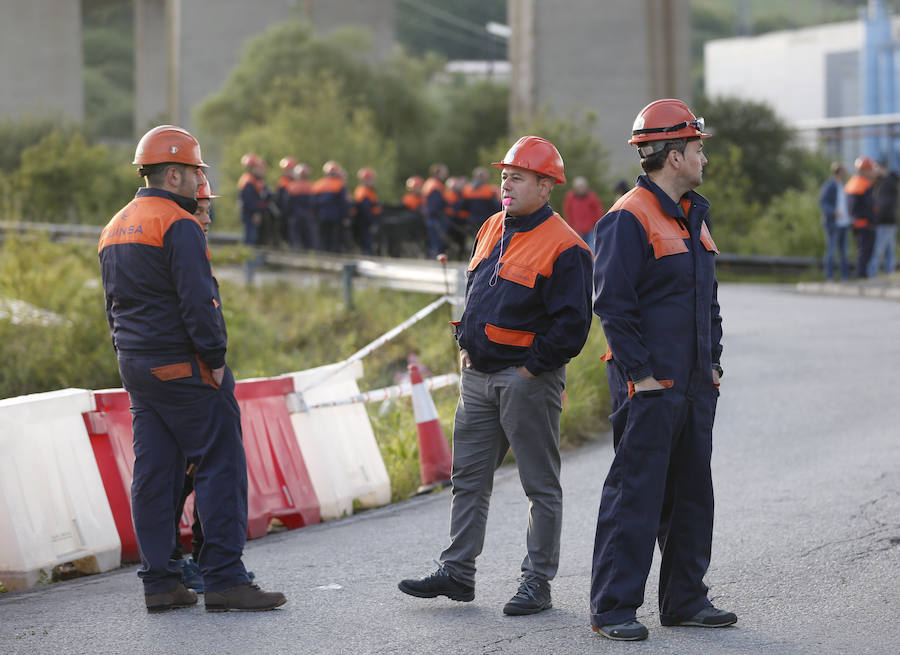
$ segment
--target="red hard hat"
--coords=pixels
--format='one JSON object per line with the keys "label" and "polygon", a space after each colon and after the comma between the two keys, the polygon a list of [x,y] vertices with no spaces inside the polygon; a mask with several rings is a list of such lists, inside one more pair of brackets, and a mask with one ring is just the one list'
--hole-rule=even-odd
{"label": "red hard hat", "polygon": [[247,153],[242,156],[240,161],[242,166],[246,169],[256,166],[266,166],[262,159],[258,156],[252,153]]}
{"label": "red hard hat", "polygon": [[494,167],[502,168],[506,166],[513,166],[521,168],[554,178],[557,184],[565,184],[564,164],[560,154],[554,145],[545,139],[535,136],[524,136],[517,141],[508,151],[502,162],[491,163]]}
{"label": "red hard hat", "polygon": [[421,176],[416,175],[409,177],[406,181],[406,187],[408,191],[414,192],[418,191],[422,189],[424,183],[424,179]]}
{"label": "red hard hat", "polygon": [[201,182],[197,188],[196,199],[211,199],[222,197],[212,193],[211,186],[206,176],[203,171],[200,171]]}
{"label": "red hard hat", "polygon": [[871,171],[874,167],[874,160],[867,156],[860,156],[855,160],[854,165],[857,171],[862,172]]}
{"label": "red hard hat", "polygon": [[705,125],[704,118],[697,118],[683,101],[676,99],[662,99],[650,103],[638,114],[633,124],[632,137],[627,144],[639,146],[643,143],[695,137],[704,138],[712,135],[703,132]]}
{"label": "red hard hat", "polygon": [[325,162],[323,166],[323,173],[326,175],[338,175],[341,171],[341,167],[338,161],[330,160]]}
{"label": "red hard hat", "polygon": [[203,162],[199,143],[191,134],[182,128],[171,125],[160,125],[148,131],[140,140],[137,145],[133,164],[141,166],[171,162],[200,167],[208,166]]}
{"label": "red hard hat", "polygon": [[375,179],[375,171],[370,167],[363,167],[357,171],[357,176],[360,181],[370,181]]}
{"label": "red hard hat", "polygon": [[280,159],[279,166],[282,171],[289,172],[297,165],[297,160],[293,157],[287,156]]}

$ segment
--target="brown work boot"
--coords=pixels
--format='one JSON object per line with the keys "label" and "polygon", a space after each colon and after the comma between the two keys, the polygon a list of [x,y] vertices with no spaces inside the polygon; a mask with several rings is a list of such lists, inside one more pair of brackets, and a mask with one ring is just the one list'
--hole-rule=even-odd
{"label": "brown work boot", "polygon": [[178,583],[168,592],[153,594],[145,594],[145,601],[148,613],[160,613],[173,609],[195,605],[198,600],[197,594],[193,591],[188,589],[182,584]]}
{"label": "brown work boot", "polygon": [[264,592],[258,586],[251,583],[246,583],[225,590],[213,592],[207,591],[205,595],[205,607],[207,612],[241,611],[263,611],[275,609],[286,602],[285,596],[280,592]]}

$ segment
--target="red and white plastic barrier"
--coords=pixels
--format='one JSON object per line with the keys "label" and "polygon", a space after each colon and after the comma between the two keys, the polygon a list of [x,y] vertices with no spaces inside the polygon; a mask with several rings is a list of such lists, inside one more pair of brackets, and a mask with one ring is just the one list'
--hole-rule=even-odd
{"label": "red and white plastic barrier", "polygon": [[56,391],[0,400],[0,580],[7,590],[24,589],[50,577],[55,566],[72,561],[81,572],[102,572],[117,568],[120,563],[120,542],[81,414],[94,409],[91,391],[79,389],[65,389]]}

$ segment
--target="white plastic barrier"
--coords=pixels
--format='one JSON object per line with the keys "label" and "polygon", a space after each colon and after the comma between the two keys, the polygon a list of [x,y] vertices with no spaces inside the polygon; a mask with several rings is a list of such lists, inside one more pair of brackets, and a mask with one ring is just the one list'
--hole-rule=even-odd
{"label": "white plastic barrier", "polygon": [[341,366],[341,370],[295,397],[289,405],[293,427],[320,504],[322,519],[329,519],[352,514],[353,500],[358,500],[365,508],[388,504],[391,499],[390,481],[365,408],[362,404],[334,407],[318,407],[307,410],[302,403],[313,403],[343,398],[360,393],[356,380],[363,375],[362,362],[356,361],[349,365],[341,363],[288,374],[293,378],[295,389],[302,389],[319,380],[331,369]]}
{"label": "white plastic barrier", "polygon": [[24,589],[51,575],[52,567],[72,561],[81,572],[93,573],[111,570],[120,566],[120,541],[81,413],[95,410],[91,390],[66,389],[57,391],[0,400],[0,579],[7,589]]}

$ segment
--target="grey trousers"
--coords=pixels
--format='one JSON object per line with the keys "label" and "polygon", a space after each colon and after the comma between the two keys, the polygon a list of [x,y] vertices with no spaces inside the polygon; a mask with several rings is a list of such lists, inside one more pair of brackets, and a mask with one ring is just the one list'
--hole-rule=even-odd
{"label": "grey trousers", "polygon": [[561,394],[565,387],[565,366],[532,379],[524,378],[511,367],[495,373],[485,373],[465,368],[461,374],[460,395],[454,422],[450,544],[441,556],[441,564],[456,580],[474,586],[476,558],[482,551],[494,473],[510,447],[515,455],[522,487],[529,501],[526,555],[521,566],[524,577],[551,580],[557,572],[559,558],[562,515],[562,492],[560,483],[559,424],[561,409]]}

